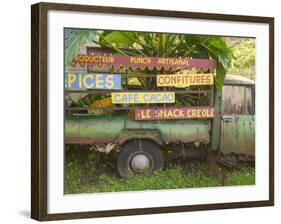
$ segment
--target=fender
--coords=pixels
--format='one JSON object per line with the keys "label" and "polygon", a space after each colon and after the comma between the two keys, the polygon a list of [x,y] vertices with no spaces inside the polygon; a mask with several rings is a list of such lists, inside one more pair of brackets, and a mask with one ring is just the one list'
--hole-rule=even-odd
{"label": "fender", "polygon": [[163,145],[164,143],[164,141],[159,131],[155,129],[125,129],[118,135],[117,139],[117,143],[120,145],[121,145],[130,140],[135,139],[146,139],[151,140],[159,145]]}

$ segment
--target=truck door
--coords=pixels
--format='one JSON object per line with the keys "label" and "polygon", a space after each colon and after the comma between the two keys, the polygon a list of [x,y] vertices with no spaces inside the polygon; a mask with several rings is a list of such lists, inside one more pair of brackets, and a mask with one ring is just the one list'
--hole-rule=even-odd
{"label": "truck door", "polygon": [[233,153],[249,155],[255,156],[255,118],[254,85],[226,85],[223,87],[222,100],[222,107],[221,130],[221,134],[220,149],[224,154]]}

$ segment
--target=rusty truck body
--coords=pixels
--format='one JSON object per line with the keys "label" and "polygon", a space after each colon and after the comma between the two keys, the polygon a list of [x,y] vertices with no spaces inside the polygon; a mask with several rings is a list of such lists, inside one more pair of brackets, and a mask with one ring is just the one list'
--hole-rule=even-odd
{"label": "rusty truck body", "polygon": [[66,116],[65,121],[65,144],[81,144],[94,145],[108,153],[116,147],[120,150],[117,162],[117,168],[121,176],[125,177],[130,173],[136,173],[151,172],[162,167],[164,162],[163,155],[168,150],[178,152],[186,157],[204,156],[207,151],[212,150],[218,151],[221,157],[231,155],[230,159],[244,158],[244,160],[254,159],[255,153],[255,86],[253,81],[240,76],[231,75],[227,75],[224,84],[222,92],[214,90],[213,96],[214,100],[213,104],[216,110],[216,116],[212,119],[161,120],[149,121],[139,121],[132,119],[126,115],[74,115]]}

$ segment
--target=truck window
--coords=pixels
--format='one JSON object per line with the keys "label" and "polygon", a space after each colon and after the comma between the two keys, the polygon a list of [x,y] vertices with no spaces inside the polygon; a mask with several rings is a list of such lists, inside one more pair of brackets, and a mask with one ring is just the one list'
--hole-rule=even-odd
{"label": "truck window", "polygon": [[224,114],[254,114],[254,105],[253,98],[254,100],[253,93],[253,88],[249,86],[239,86],[231,85],[227,86],[226,84],[223,89],[223,98]]}

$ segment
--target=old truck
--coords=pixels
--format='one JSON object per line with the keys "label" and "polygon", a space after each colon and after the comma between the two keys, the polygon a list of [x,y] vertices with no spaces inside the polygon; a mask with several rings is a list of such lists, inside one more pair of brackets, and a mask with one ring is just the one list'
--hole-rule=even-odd
{"label": "old truck", "polygon": [[117,170],[121,177],[126,177],[130,174],[149,174],[163,166],[165,159],[168,159],[172,155],[176,157],[181,156],[187,158],[199,158],[206,157],[209,151],[216,152],[216,158],[218,162],[224,163],[230,165],[238,161],[254,161],[255,153],[255,86],[253,81],[240,76],[232,75],[227,75],[224,84],[222,92],[212,88],[211,102],[216,112],[213,119],[192,119],[141,121],[136,120],[125,114],[99,115],[77,115],[73,114],[65,117],[65,144],[85,144],[91,146],[95,146],[96,150],[106,153],[111,153],[112,150],[118,150],[117,165]]}

